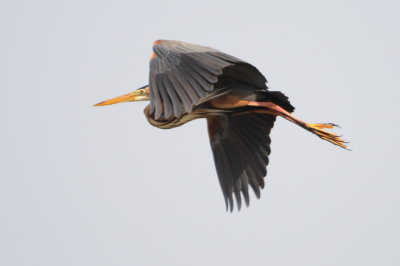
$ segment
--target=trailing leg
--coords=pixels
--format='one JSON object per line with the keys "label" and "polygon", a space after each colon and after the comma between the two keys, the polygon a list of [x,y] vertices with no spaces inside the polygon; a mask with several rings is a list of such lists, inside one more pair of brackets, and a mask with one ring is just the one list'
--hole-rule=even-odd
{"label": "trailing leg", "polygon": [[295,117],[285,110],[279,106],[271,102],[249,102],[247,106],[256,106],[263,107],[267,108],[266,112],[278,116],[280,116],[290,121],[307,130],[321,138],[345,149],[347,149],[344,141],[337,135],[326,131],[321,129],[329,128],[333,128],[337,126],[337,125],[329,123],[330,124],[308,124],[302,121]]}

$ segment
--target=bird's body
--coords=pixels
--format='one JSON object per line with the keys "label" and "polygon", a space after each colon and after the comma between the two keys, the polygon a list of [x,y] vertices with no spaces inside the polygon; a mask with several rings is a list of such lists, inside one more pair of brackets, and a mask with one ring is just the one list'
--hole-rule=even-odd
{"label": "bird's body", "polygon": [[248,106],[248,102],[269,102],[278,103],[285,108],[286,111],[291,112],[295,109],[289,102],[285,96],[279,92],[270,92],[266,90],[260,90],[249,85],[238,82],[222,83],[218,82],[214,85],[215,89],[210,92],[208,97],[203,100],[200,104],[194,107],[190,113],[183,112],[177,117],[171,116],[166,119],[163,112],[158,119],[155,119],[154,114],[151,114],[149,105],[145,108],[144,112],[150,124],[159,128],[168,129],[176,127],[198,118],[211,118],[229,115],[237,115],[245,113],[250,113],[261,108],[257,106]]}
{"label": "bird's body", "polygon": [[158,128],[167,129],[177,127],[198,118],[206,118],[211,146],[220,183],[226,203],[227,208],[233,209],[233,193],[240,210],[241,202],[241,192],[247,205],[249,204],[248,186],[250,185],[259,199],[260,189],[264,187],[264,178],[267,174],[266,169],[270,152],[270,139],[269,134],[278,115],[298,125],[323,139],[346,149],[344,142],[336,135],[321,129],[332,128],[334,124],[308,124],[290,115],[294,110],[287,97],[280,92],[268,90],[265,77],[253,66],[241,60],[211,48],[181,42],[160,40],[153,43],[153,51],[150,64],[150,84],[139,89],[132,93],[105,101],[96,105],[106,105],[120,102],[150,100],[150,104],[145,108],[144,113],[150,124]]}

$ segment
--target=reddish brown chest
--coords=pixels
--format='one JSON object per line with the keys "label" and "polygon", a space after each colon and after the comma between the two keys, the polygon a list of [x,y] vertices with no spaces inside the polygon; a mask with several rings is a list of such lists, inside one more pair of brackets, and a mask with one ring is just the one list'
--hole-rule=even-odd
{"label": "reddish brown chest", "polygon": [[229,109],[247,106],[249,101],[243,100],[233,94],[227,94],[208,101],[208,104],[212,107],[216,109]]}

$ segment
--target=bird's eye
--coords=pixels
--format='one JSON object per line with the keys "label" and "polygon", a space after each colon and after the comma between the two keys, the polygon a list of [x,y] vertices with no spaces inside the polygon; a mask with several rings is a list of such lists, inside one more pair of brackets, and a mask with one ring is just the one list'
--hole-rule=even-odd
{"label": "bird's eye", "polygon": [[139,93],[142,94],[146,93],[145,92],[145,90],[141,89]]}

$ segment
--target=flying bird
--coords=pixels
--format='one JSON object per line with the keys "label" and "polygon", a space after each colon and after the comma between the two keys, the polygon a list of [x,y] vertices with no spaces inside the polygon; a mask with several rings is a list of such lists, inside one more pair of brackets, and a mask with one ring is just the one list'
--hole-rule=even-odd
{"label": "flying bird", "polygon": [[226,206],[232,212],[234,204],[233,195],[236,199],[238,210],[241,210],[242,198],[249,207],[249,186],[252,188],[257,198],[260,198],[260,189],[264,188],[264,178],[267,174],[268,157],[271,151],[270,146],[271,140],[269,135],[278,115],[323,139],[346,150],[346,143],[336,135],[323,130],[335,127],[333,123],[321,124],[308,124],[295,117],[291,114],[295,109],[284,94],[278,91],[268,91],[267,80],[256,67],[242,60],[212,48],[178,41],[164,40],[158,40],[153,43],[153,51],[150,57],[150,65],[149,84],[140,88],[133,92],[95,104],[101,106],[124,102],[139,101],[151,101],[145,108],[144,113],[149,123],[157,128],[166,129],[175,128],[195,119],[206,117],[210,142],[216,169]]}

